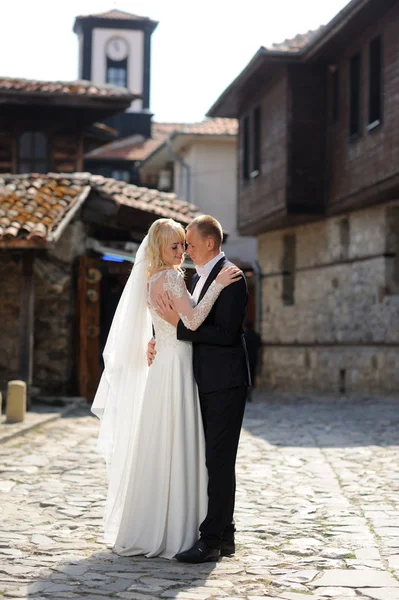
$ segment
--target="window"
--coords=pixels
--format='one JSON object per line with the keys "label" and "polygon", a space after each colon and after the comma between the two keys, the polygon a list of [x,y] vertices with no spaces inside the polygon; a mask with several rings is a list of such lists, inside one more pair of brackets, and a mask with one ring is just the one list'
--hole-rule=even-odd
{"label": "window", "polygon": [[157,188],[160,190],[170,192],[168,191],[172,191],[173,187],[173,167],[169,168],[167,168],[159,170],[158,183]]}
{"label": "window", "polygon": [[340,250],[341,250],[340,254],[342,259],[347,259],[349,255],[350,239],[350,220],[346,217],[341,219],[339,223]]}
{"label": "window", "polygon": [[359,52],[351,58],[350,65],[350,112],[349,135],[351,136],[356,136],[361,134],[361,56]]}
{"label": "window", "polygon": [[290,306],[295,304],[295,281],[296,259],[296,238],[295,234],[288,234],[283,237],[283,258],[282,263],[283,277],[282,298],[284,306]]}
{"label": "window", "polygon": [[386,219],[387,226],[386,237],[387,242],[386,265],[386,289],[388,293],[395,294],[399,294],[399,207],[395,206],[391,206],[387,208]]}
{"label": "window", "polygon": [[339,115],[340,93],[340,73],[337,67],[332,73],[332,119],[333,123],[337,123],[339,119]]}
{"label": "window", "polygon": [[340,369],[339,372],[339,391],[341,394],[345,394],[346,392],[346,369]]}
{"label": "window", "polygon": [[243,161],[242,170],[244,182],[249,180],[249,118],[245,116],[243,123]]}
{"label": "window", "polygon": [[49,169],[48,160],[48,143],[46,135],[40,132],[34,132],[30,131],[22,134],[19,139],[19,146],[18,150],[19,154],[19,165],[18,172],[22,174],[27,173],[47,173]]}
{"label": "window", "polygon": [[119,61],[115,61],[107,57],[107,83],[118,86],[127,88],[128,83],[127,78],[127,57],[123,60]]}
{"label": "window", "polygon": [[254,109],[253,124],[253,140],[254,144],[253,149],[254,153],[253,162],[253,171],[251,175],[254,177],[260,174],[261,166],[261,109],[259,106]]}
{"label": "window", "polygon": [[382,116],[383,81],[382,72],[382,41],[380,36],[371,41],[369,47],[369,109],[368,120],[369,128],[372,128],[376,126],[381,122]]}
{"label": "window", "polygon": [[130,182],[130,171],[128,170],[124,170],[120,169],[122,170],[113,170],[112,173],[112,178],[113,178],[120,181]]}

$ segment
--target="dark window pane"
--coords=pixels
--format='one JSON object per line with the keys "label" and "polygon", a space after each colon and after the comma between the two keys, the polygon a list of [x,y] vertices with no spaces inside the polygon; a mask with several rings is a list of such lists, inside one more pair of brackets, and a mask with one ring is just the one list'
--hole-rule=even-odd
{"label": "dark window pane", "polygon": [[127,87],[127,58],[121,61],[114,61],[108,58],[107,59],[107,83],[123,87]]}
{"label": "dark window pane", "polygon": [[350,125],[349,132],[350,136],[356,135],[361,133],[361,58],[360,54],[355,54],[350,61]]}
{"label": "dark window pane", "polygon": [[31,167],[31,163],[28,161],[20,161],[19,166],[19,172],[20,174],[24,174],[32,172]]}
{"label": "dark window pane", "polygon": [[130,181],[130,172],[127,170],[113,170],[112,173],[112,178],[116,179],[117,180],[128,182]]}
{"label": "dark window pane", "polygon": [[369,114],[368,123],[371,124],[380,121],[382,117],[382,87],[383,83],[382,78],[382,44],[381,37],[378,37],[371,42],[369,48]]}
{"label": "dark window pane", "polygon": [[34,168],[34,172],[39,173],[47,173],[48,171],[48,165],[46,161],[35,161]]}
{"label": "dark window pane", "polygon": [[32,149],[33,143],[33,132],[25,132],[20,136],[19,143],[19,154],[20,158],[30,158],[32,155],[33,147]]}
{"label": "dark window pane", "polygon": [[91,173],[96,174],[102,175],[105,177],[112,177],[112,169],[106,166],[99,166],[91,167],[93,166],[88,167]]}
{"label": "dark window pane", "polygon": [[249,178],[249,119],[250,118],[246,117],[243,122],[243,164],[242,168],[243,178],[246,182]]}
{"label": "dark window pane", "polygon": [[260,173],[261,167],[261,108],[257,107],[254,111],[254,120],[253,124],[254,128],[253,132],[254,138],[254,171]]}
{"label": "dark window pane", "polygon": [[107,78],[107,82],[113,85],[124,87],[127,87],[127,75],[125,69],[111,68],[108,71]]}
{"label": "dark window pane", "polygon": [[288,234],[283,237],[283,261],[282,259],[283,275],[282,298],[284,306],[290,306],[295,304],[295,292],[296,260],[296,234]]}
{"label": "dark window pane", "polygon": [[349,255],[350,239],[350,223],[349,219],[345,217],[340,222],[339,227],[340,235],[341,259],[347,259]]}
{"label": "dark window pane", "polygon": [[48,172],[48,145],[46,135],[41,132],[24,132],[19,139],[19,164],[18,173],[28,173],[33,172],[44,173]]}
{"label": "dark window pane", "polygon": [[39,132],[35,132],[34,137],[34,152],[35,158],[46,158],[47,154],[47,141],[46,137],[43,133]]}

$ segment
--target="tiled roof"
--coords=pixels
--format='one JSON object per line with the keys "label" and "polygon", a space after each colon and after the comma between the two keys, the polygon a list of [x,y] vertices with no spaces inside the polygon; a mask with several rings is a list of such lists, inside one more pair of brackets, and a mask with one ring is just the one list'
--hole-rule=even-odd
{"label": "tiled roof", "polygon": [[158,217],[171,218],[185,224],[190,223],[193,218],[201,213],[199,208],[177,198],[176,194],[163,192],[156,189],[151,189],[137,186],[98,175],[91,175],[91,184],[96,193],[116,203],[154,214]]}
{"label": "tiled roof", "polygon": [[275,43],[268,47],[265,48],[272,51],[281,52],[298,52],[301,50],[324,29],[324,26],[320,26],[317,30],[310,30],[306,33],[302,34],[297,34],[293,39],[287,39],[281,43]]}
{"label": "tiled roof", "polygon": [[185,134],[204,135],[211,135],[209,136],[219,135],[223,136],[228,135],[235,136],[238,132],[238,122],[236,119],[222,118],[208,118],[198,123],[186,124],[182,126],[174,132],[177,135],[181,133]]}
{"label": "tiled roof", "polygon": [[80,181],[68,176],[26,175],[2,175],[0,179],[0,239],[21,239],[38,241],[52,241],[57,228],[68,216],[72,209],[78,209],[90,191],[89,181]]}
{"label": "tiled roof", "polygon": [[9,93],[16,93],[45,96],[67,96],[104,97],[110,99],[124,99],[141,97],[139,94],[133,94],[125,88],[108,84],[95,84],[90,81],[81,80],[68,82],[40,81],[6,77],[0,77],[0,94]]}
{"label": "tiled roof", "polygon": [[76,17],[76,20],[96,18],[97,19],[105,19],[126,20],[132,20],[136,21],[150,20],[148,17],[144,17],[140,16],[117,9],[112,9],[112,10],[96,14],[82,15]]}
{"label": "tiled roof", "polygon": [[56,241],[64,229],[92,190],[101,196],[120,205],[127,206],[162,217],[173,218],[184,224],[189,223],[199,212],[199,208],[178,199],[176,195],[140,187],[89,173],[51,174],[43,175],[36,174],[22,175],[0,175],[0,242],[6,242],[10,246],[13,242],[36,246]]}
{"label": "tiled roof", "polygon": [[167,137],[181,125],[171,123],[152,123],[152,138],[144,138],[144,136],[136,134],[107,144],[95,149],[86,155],[85,159],[112,159],[135,160],[140,161],[145,159],[148,155],[152,153],[154,149],[164,142]]}
{"label": "tiled roof", "polygon": [[86,159],[111,159],[134,160],[140,161],[144,160],[165,142],[166,138],[170,135],[176,136],[182,134],[218,136],[233,136],[237,135],[238,129],[238,122],[234,119],[228,119],[219,118],[215,119],[207,119],[198,123],[152,123],[152,138],[146,139],[140,135],[130,136],[114,142],[112,142],[92,151],[86,155]]}

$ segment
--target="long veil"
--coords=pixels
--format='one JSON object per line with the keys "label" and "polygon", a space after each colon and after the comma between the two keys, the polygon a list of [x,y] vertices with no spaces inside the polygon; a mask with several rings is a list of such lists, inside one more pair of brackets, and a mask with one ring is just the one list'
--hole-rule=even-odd
{"label": "long veil", "polygon": [[134,453],[134,446],[148,373],[146,353],[147,344],[152,335],[152,323],[147,304],[147,276],[149,263],[146,254],[149,239],[146,235],[136,254],[135,263],[124,290],[115,313],[103,354],[104,362],[104,369],[91,410],[101,420],[100,431],[97,444],[97,449],[105,459],[108,476],[108,492],[104,518],[105,522],[104,541],[114,543],[119,528],[126,491],[126,484]]}

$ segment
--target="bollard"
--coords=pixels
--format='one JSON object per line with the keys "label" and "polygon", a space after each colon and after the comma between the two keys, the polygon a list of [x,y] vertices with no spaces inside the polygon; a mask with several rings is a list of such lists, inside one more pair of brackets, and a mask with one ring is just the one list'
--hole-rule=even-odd
{"label": "bollard", "polygon": [[7,421],[16,422],[20,422],[24,421],[26,410],[26,401],[27,391],[25,382],[17,380],[8,381],[7,395],[6,414]]}

